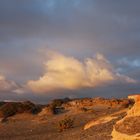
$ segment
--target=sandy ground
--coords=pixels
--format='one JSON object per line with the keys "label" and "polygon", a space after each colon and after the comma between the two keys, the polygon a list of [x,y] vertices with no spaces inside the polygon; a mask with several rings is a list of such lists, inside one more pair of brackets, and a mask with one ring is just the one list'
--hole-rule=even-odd
{"label": "sandy ground", "polygon": [[[69,111],[65,113],[60,114],[46,117],[41,120],[41,118],[36,115],[24,114],[17,115],[10,118],[7,122],[3,123],[0,124],[0,140],[110,140],[111,138],[111,133],[114,125],[116,121],[120,119],[125,114],[126,110],[107,109],[109,110],[97,110],[94,112],[87,113],[73,111]],[[62,132],[59,132],[57,127],[59,121],[66,115],[70,116],[69,115],[73,118],[74,118],[74,127],[70,129],[66,130]],[[102,117],[109,116],[118,116],[118,118],[110,121],[106,123],[98,124],[86,130],[83,129],[85,124],[94,119],[95,121],[101,118]]]}

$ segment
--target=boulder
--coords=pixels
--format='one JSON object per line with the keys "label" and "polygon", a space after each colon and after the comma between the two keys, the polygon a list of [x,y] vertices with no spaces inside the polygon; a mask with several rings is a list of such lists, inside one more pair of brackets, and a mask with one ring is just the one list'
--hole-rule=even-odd
{"label": "boulder", "polygon": [[135,102],[132,108],[128,111],[126,116],[121,120],[116,123],[113,128],[112,134],[113,140],[140,140],[140,94],[135,94],[137,95],[129,95],[128,98],[134,100]]}
{"label": "boulder", "polygon": [[128,96],[129,99],[133,99],[135,102],[134,106],[128,111],[127,116],[127,117],[130,116],[130,117],[133,116],[140,116],[140,94],[138,95],[132,95]]}

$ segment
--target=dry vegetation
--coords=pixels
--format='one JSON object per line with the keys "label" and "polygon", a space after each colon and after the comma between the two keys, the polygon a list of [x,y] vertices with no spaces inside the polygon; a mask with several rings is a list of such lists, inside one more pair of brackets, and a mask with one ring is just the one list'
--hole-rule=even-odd
{"label": "dry vegetation", "polygon": [[25,101],[27,102],[11,102],[3,103],[3,105],[1,105],[0,110],[0,117],[6,118],[14,115],[20,113],[30,113],[35,114],[39,112],[40,111],[40,107],[36,105],[29,101]]}
{"label": "dry vegetation", "polygon": [[59,131],[64,131],[64,130],[72,128],[74,125],[74,119],[69,116],[65,116],[65,118],[59,121],[59,123],[58,127]]}

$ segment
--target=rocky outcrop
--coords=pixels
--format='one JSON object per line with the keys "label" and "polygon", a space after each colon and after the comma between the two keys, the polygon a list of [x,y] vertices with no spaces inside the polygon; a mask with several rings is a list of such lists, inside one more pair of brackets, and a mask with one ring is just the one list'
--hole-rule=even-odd
{"label": "rocky outcrop", "polygon": [[37,115],[39,116],[43,116],[54,115],[55,114],[55,110],[54,109],[52,106],[48,106],[42,109],[42,111]]}
{"label": "rocky outcrop", "polygon": [[126,115],[126,109],[122,109],[122,110],[116,112],[109,115],[106,115],[96,119],[96,118],[90,121],[86,124],[85,123],[84,130],[86,130],[97,125],[100,125],[105,124],[110,122],[114,122],[113,123],[117,121],[118,120],[119,120]]}
{"label": "rocky outcrop", "polygon": [[98,107],[102,108],[103,106],[103,109],[108,108],[124,108],[129,106],[130,102],[130,100],[128,99],[107,99],[98,97],[96,98],[88,98],[78,99],[68,102],[64,104],[63,103],[63,107],[66,109],[71,108],[84,108],[82,107],[90,108],[94,108]]}
{"label": "rocky outcrop", "polygon": [[100,124],[107,123],[113,120],[113,119],[117,119],[118,117],[113,116],[115,117],[111,116],[105,116],[107,117],[103,117],[97,120],[93,120],[89,122],[84,126],[84,130],[86,130],[92,127]]}
{"label": "rocky outcrop", "polygon": [[127,116],[131,116],[129,117],[134,116],[140,116],[140,94],[138,95],[132,95],[128,96],[129,99],[133,99],[135,102],[134,106],[131,108],[132,109],[128,111]]}
{"label": "rocky outcrop", "polygon": [[128,111],[126,117],[125,117],[121,120],[117,122],[114,126],[112,133],[113,140],[140,140],[140,94],[136,94],[138,95],[132,95],[128,96],[129,99],[133,99],[135,102],[135,103],[132,108]]}

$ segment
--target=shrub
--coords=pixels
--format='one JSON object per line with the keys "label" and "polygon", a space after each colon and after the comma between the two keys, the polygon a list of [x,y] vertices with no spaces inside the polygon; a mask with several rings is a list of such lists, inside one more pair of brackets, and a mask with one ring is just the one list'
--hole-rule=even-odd
{"label": "shrub", "polygon": [[32,113],[32,114],[36,113],[41,109],[32,103],[28,101],[25,102],[10,102],[6,103],[0,107],[0,117],[4,117],[5,118],[15,115],[17,113]]}
{"label": "shrub", "polygon": [[6,118],[8,117],[16,114],[17,110],[16,104],[7,103],[3,105],[0,109],[0,116]]}
{"label": "shrub", "polygon": [[128,109],[131,109],[133,106],[133,104],[129,104]]}
{"label": "shrub", "polygon": [[79,109],[81,110],[79,111],[86,112],[89,110],[87,108],[83,107]]}
{"label": "shrub", "polygon": [[74,119],[73,119],[69,117],[65,117],[64,119],[59,122],[59,131],[63,131],[67,129],[72,128],[74,124]]}
{"label": "shrub", "polygon": [[56,114],[56,110],[55,112],[56,109],[51,105],[46,106],[48,107],[43,108],[43,109],[40,114],[45,115],[52,115]]}
{"label": "shrub", "polygon": [[0,103],[0,107],[6,103],[2,101]]}
{"label": "shrub", "polygon": [[56,99],[52,101],[52,104],[53,108],[59,107],[63,104],[63,100],[59,99]]}
{"label": "shrub", "polygon": [[51,103],[54,108],[59,107],[61,107],[63,103],[69,102],[71,100],[69,98],[66,98],[62,99],[56,99],[52,100],[52,103]]}
{"label": "shrub", "polygon": [[[41,107],[36,105],[29,101],[24,101],[26,102],[22,102],[20,107],[20,103],[18,109],[18,113],[23,113],[23,112],[35,114],[39,112],[40,110],[41,112]],[[20,110],[19,111],[19,109],[20,109]]]}
{"label": "shrub", "polygon": [[128,101],[130,102],[129,103],[128,108],[130,109],[134,106],[135,102],[133,99]]}

